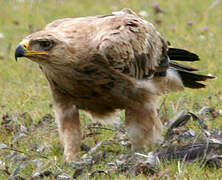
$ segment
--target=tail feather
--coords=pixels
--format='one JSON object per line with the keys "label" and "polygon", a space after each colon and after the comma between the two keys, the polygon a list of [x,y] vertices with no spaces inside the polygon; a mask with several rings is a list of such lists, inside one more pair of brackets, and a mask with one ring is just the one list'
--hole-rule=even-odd
{"label": "tail feather", "polygon": [[216,78],[213,76],[205,75],[194,73],[179,69],[176,69],[181,78],[183,83],[185,87],[197,89],[199,88],[203,88],[207,85],[203,84],[202,85],[202,81],[207,81],[205,80]]}
{"label": "tail feather", "polygon": [[[184,86],[189,88],[200,89],[198,88],[203,88],[207,85],[201,83],[204,81],[215,78],[214,76],[204,75],[196,73],[190,72],[193,71],[198,71],[198,69],[194,68],[184,65],[176,63],[177,62],[170,61],[169,64],[170,68],[176,70],[178,73],[179,74]],[[193,53],[186,50],[174,48],[169,48],[168,51],[168,55],[170,59],[170,60],[185,61],[197,61],[199,60],[199,56]]]}
{"label": "tail feather", "polygon": [[186,50],[174,48],[169,48],[168,51],[168,55],[170,59],[170,60],[185,61],[197,61],[199,60],[199,56],[193,53]]}

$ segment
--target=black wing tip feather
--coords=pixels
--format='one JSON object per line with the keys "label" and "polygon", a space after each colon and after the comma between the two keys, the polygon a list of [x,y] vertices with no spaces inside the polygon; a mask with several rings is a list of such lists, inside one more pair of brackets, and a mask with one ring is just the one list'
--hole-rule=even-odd
{"label": "black wing tip feather", "polygon": [[194,82],[190,83],[189,81],[183,81],[184,86],[188,88],[196,89],[205,88],[206,86],[207,85],[198,82]]}
{"label": "black wing tip feather", "polygon": [[198,55],[194,53],[183,49],[175,48],[169,48],[168,51],[168,55],[170,59],[170,60],[185,61],[196,61],[200,60],[199,56]]}
{"label": "black wing tip feather", "polygon": [[191,67],[181,64],[171,61],[169,63],[170,67],[172,67],[176,69],[179,69],[189,71],[198,71],[199,69]]}

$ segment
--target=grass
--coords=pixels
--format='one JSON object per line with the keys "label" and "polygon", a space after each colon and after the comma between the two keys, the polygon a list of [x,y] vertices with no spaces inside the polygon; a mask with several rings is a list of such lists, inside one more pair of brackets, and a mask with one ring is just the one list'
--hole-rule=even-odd
{"label": "grass", "polygon": [[[198,112],[202,106],[213,106],[217,111],[221,110],[222,104],[222,57],[221,53],[222,31],[222,25],[220,17],[222,17],[222,3],[212,6],[215,0],[210,0],[206,1],[200,0],[191,0],[181,1],[173,0],[169,1],[163,0],[157,0],[161,7],[168,12],[155,15],[153,5],[156,1],[146,0],[137,1],[135,0],[119,0],[115,1],[105,0],[78,0],[74,1],[62,0],[37,0],[33,1],[23,0],[0,0],[0,32],[4,37],[0,38],[0,117],[5,117],[6,113],[13,117],[14,124],[9,127],[9,130],[1,128],[0,133],[0,144],[3,143],[10,147],[26,152],[30,160],[37,159],[39,156],[31,146],[37,146],[44,145],[45,149],[43,154],[49,159],[41,159],[42,164],[42,169],[48,169],[54,172],[62,171],[69,175],[73,175],[73,169],[63,162],[62,147],[57,134],[55,122],[48,122],[40,128],[38,128],[32,124],[38,124],[46,114],[53,114],[52,107],[52,100],[47,82],[44,76],[40,71],[37,65],[25,59],[20,60],[16,63],[14,60],[14,51],[16,46],[24,36],[40,29],[50,22],[58,18],[86,16],[91,15],[108,13],[119,10],[125,7],[130,8],[137,12],[144,11],[148,13],[146,19],[153,23],[161,34],[171,42],[172,46],[188,49],[200,55],[201,61],[193,65],[198,68],[204,73],[210,73],[218,77],[215,80],[208,82],[206,89],[196,90],[187,89],[183,92],[168,94],[166,101],[167,117],[170,118],[177,112],[182,109],[194,112]],[[178,167],[178,162],[170,162],[160,167],[161,171],[168,169],[170,170],[164,178],[173,179],[218,179],[222,178],[221,169],[215,170],[200,168],[198,164],[186,164],[179,172]],[[11,151],[7,150],[0,151],[0,169],[8,169],[9,172],[13,172],[18,166],[18,162],[16,163],[6,158]],[[26,178],[31,177],[34,172],[38,171],[38,167],[30,161],[25,168],[20,170],[19,175]],[[13,143],[13,139],[19,131],[20,124],[28,128],[28,134]],[[218,116],[215,120],[206,122],[211,128],[215,127],[222,130],[222,116]],[[113,133],[104,130],[100,136],[96,137],[96,141],[113,138]],[[81,114],[83,120],[82,125],[83,130],[89,120],[85,115]],[[112,179],[127,179],[127,177],[117,174],[112,174]],[[115,146],[110,148],[114,151],[128,151],[123,148]],[[96,142],[89,137],[84,142],[90,145]],[[9,175],[0,172],[0,179],[6,179]],[[105,165],[102,162],[94,168],[101,168]],[[138,179],[142,179],[145,177],[141,175],[133,178]],[[98,176],[93,179],[99,179],[104,175]],[[187,25],[187,22],[192,22],[192,25]],[[157,20],[162,24],[156,24]],[[155,175],[151,178],[158,178]],[[4,120],[0,119],[0,123]]]}

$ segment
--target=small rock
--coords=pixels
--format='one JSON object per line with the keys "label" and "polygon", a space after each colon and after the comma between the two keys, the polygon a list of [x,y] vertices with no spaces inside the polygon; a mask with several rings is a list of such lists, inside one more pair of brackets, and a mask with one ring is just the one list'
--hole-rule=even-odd
{"label": "small rock", "polygon": [[57,178],[59,180],[67,180],[71,179],[71,177],[64,175],[58,175]]}
{"label": "small rock", "polygon": [[22,125],[20,125],[20,131],[25,134],[28,134],[28,131],[26,127]]}
{"label": "small rock", "polygon": [[32,177],[35,178],[42,178],[47,177],[52,175],[52,172],[47,170],[41,173],[39,172],[35,172]]}
{"label": "small rock", "polygon": [[0,146],[0,150],[8,148],[7,147],[7,145],[3,143],[1,143]]}
{"label": "small rock", "polygon": [[155,156],[153,152],[149,152],[147,156],[148,156],[146,160],[146,163],[150,164],[152,166],[156,166],[156,165],[158,161],[158,159],[156,155]]}
{"label": "small rock", "polygon": [[35,178],[40,178],[38,177],[44,178],[42,177],[41,177],[41,173],[39,172],[35,172],[32,177]]}

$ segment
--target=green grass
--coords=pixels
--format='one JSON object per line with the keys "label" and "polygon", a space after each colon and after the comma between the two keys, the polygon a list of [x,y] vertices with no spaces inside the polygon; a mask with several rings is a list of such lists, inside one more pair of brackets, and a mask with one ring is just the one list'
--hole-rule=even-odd
{"label": "green grass", "polygon": [[[155,27],[161,32],[161,34],[171,42],[172,46],[188,49],[200,55],[201,61],[193,64],[204,73],[210,73],[218,77],[215,80],[208,82],[206,89],[196,90],[187,89],[183,92],[169,94],[166,99],[167,117],[171,117],[180,110],[185,109],[189,111],[196,112],[203,106],[213,106],[218,112],[222,107],[222,54],[221,56],[222,48],[221,44],[222,40],[222,25],[221,21],[222,13],[222,2],[213,8],[209,8],[215,0],[187,0],[183,1],[173,0],[157,0],[161,8],[166,9],[167,13],[155,15],[152,6],[155,1],[143,0],[119,0],[115,1],[105,0],[78,0],[74,1],[64,0],[37,0],[33,1],[23,0],[0,0],[0,31],[4,36],[0,41],[0,117],[2,117],[7,113],[13,116],[13,131],[9,132],[2,127],[0,131],[0,143],[4,143],[16,149],[26,152],[30,160],[36,159],[38,156],[35,151],[30,149],[31,144],[42,144],[47,147],[43,154],[49,159],[42,159],[44,169],[47,169],[57,173],[61,168],[67,175],[72,175],[73,171],[64,161],[62,154],[62,146],[59,141],[55,123],[51,122],[40,128],[33,127],[33,124],[37,124],[45,114],[54,114],[51,106],[52,100],[47,82],[44,76],[39,69],[38,65],[26,59],[21,59],[16,63],[14,59],[14,51],[16,46],[24,36],[40,29],[50,22],[56,19],[66,17],[76,17],[108,13],[119,10],[126,7],[130,8],[137,12],[143,10],[148,12],[147,20],[155,24],[157,19],[163,22]],[[178,162],[170,162],[165,165],[161,165],[160,170],[169,169],[169,171],[164,179],[221,179],[221,169],[213,170],[201,168],[195,163],[185,165],[179,173],[178,168]],[[5,157],[9,152],[8,150],[0,151],[0,162],[5,162],[5,166],[0,163],[0,169],[8,168],[9,172],[13,172],[18,167],[18,163],[14,163]],[[29,163],[18,173],[23,177],[27,178],[33,175],[38,169],[35,165]],[[28,128],[28,135],[23,137],[13,144],[12,141],[17,132],[16,127],[22,124]],[[222,117],[218,116],[217,118],[206,123],[212,128],[216,127],[222,131]],[[102,131],[103,134],[96,137],[98,141],[113,138],[113,132]],[[112,174],[112,179],[127,179],[127,177],[116,174]],[[83,129],[89,121],[83,113],[82,115],[83,120],[82,125]],[[89,138],[83,141],[89,145],[93,145],[96,141]],[[119,150],[120,152],[128,151],[120,147],[115,146],[111,148],[115,151]],[[8,176],[0,171],[0,179],[6,179]],[[94,168],[101,168],[105,165],[102,162]],[[145,177],[141,175],[133,178],[138,179],[142,179]],[[193,22],[192,26],[187,25],[188,20]],[[29,114],[24,117],[20,115],[25,112]],[[204,26],[208,27],[207,31],[202,30]],[[93,179],[99,179],[104,175],[98,176]],[[157,174],[152,177],[157,179]]]}

